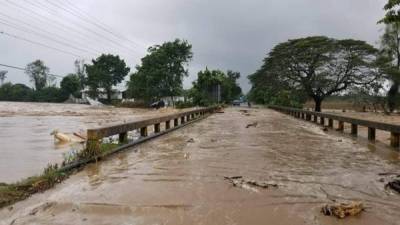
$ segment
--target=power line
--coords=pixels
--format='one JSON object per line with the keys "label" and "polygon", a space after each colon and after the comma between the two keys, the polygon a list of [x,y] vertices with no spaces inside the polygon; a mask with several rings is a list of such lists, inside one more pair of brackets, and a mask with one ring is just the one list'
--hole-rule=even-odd
{"label": "power line", "polygon": [[[12,19],[12,21],[15,21],[20,23],[28,27],[35,28],[35,30],[39,30],[43,32],[43,33],[47,33],[48,35],[58,37],[58,39],[60,39],[69,42],[67,43],[72,43],[72,41],[58,34],[51,32],[48,31],[36,25],[28,23],[24,21],[14,17],[12,17],[8,15],[1,12],[0,11],[0,15],[4,16],[4,17]],[[92,48],[89,46],[88,46],[84,49],[87,49],[91,51],[91,53],[98,54],[97,50]],[[81,43],[76,43],[75,41],[75,44],[82,45]],[[8,23],[10,23],[9,21],[8,19]]]}
{"label": "power line", "polygon": [[[60,22],[54,19],[55,18],[59,18],[60,15],[56,13],[51,9],[47,7],[44,9],[42,5],[37,5],[38,2],[32,3],[34,2],[27,1],[25,2],[36,8],[43,11],[51,16],[52,15],[56,17],[49,17],[39,13],[37,11],[25,6],[26,5],[21,5],[13,1],[7,0],[5,1],[8,3],[19,10],[23,10],[29,12],[29,15],[35,15],[46,22],[51,21],[60,25],[65,30],[69,31],[73,31],[80,35],[84,38],[88,40],[92,43],[95,42],[91,39],[88,39],[88,35],[87,33],[83,33],[81,30],[66,24],[64,22]],[[80,28],[87,31],[89,29],[85,28],[81,28],[80,24],[75,23],[77,28]],[[95,35],[96,39],[101,38],[101,35]],[[109,47],[113,49],[116,47]],[[50,24],[53,25],[54,27],[54,24]]]}
{"label": "power line", "polygon": [[[26,71],[26,69],[21,67],[15,66],[5,64],[1,64],[0,62],[0,66],[1,66],[5,67],[19,70]],[[54,74],[48,73],[47,75],[53,76],[55,77],[64,78],[64,76]]]}
{"label": "power line", "polygon": [[44,35],[41,33],[31,29],[19,26],[14,23],[7,21],[3,20],[5,19],[0,19],[0,24],[2,24],[29,34],[33,34],[49,40],[59,44],[60,45],[66,46],[70,48],[74,49],[78,51],[84,52],[97,55],[96,54],[98,53],[91,52],[79,47],[76,47],[68,43],[69,42],[60,41],[51,37]]}
{"label": "power line", "polygon": [[[86,23],[91,24],[112,35],[120,39],[122,38],[120,37],[113,32],[106,28],[105,28],[97,23],[98,22],[94,22],[90,19],[85,18],[80,15],[73,10],[71,10],[60,5],[55,3],[48,0],[45,0],[46,2],[54,7],[55,7],[69,13],[70,14],[76,17],[81,20],[85,21]],[[134,51],[138,51],[136,49],[130,48],[130,46],[124,46]]]}
{"label": "power line", "polygon": [[[87,26],[84,26],[81,24],[70,20],[70,22],[83,29],[109,42],[109,43],[119,47],[121,51],[122,50],[124,50],[128,53],[131,54],[131,52],[126,50],[127,47],[122,45],[114,40],[113,40],[106,36]],[[59,17],[60,15],[54,12],[54,9],[50,8],[49,6],[44,4],[39,1],[35,1],[35,3],[25,0],[32,5],[36,5],[34,6],[40,9],[45,10],[49,13]],[[75,15],[59,6],[55,5],[55,7],[67,12],[67,13],[71,14],[76,17]],[[131,49],[131,50],[136,51],[135,49]],[[80,19],[79,16],[78,19]],[[50,4],[53,5],[55,4]],[[6,0],[8,1],[10,0]]]}
{"label": "power line", "polygon": [[112,34],[118,38],[128,41],[135,45],[139,47],[146,47],[141,44],[136,42],[137,41],[133,41],[121,34],[118,34],[115,32],[113,30],[110,26],[107,25],[97,18],[84,11],[72,3],[68,0],[61,0],[60,3],[64,3],[65,6],[69,5],[69,8],[91,20],[97,26],[109,33]]}
{"label": "power line", "polygon": [[67,51],[54,47],[41,43],[36,41],[30,40],[26,38],[21,37],[14,34],[9,33],[4,31],[0,31],[0,34],[10,37],[27,42],[44,47],[57,51],[70,55],[71,55],[75,57],[82,58],[82,57],[74,53]]}

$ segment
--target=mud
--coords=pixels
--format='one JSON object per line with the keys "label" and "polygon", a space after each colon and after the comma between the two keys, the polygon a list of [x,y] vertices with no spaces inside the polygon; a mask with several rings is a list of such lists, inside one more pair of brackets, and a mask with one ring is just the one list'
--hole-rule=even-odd
{"label": "mud", "polygon": [[[379,173],[400,171],[400,162],[371,150],[367,146],[352,139],[323,132],[319,126],[267,109],[251,109],[248,116],[235,109],[226,109],[224,114],[215,114],[206,119],[114,156],[105,161],[90,165],[55,188],[42,194],[35,195],[25,201],[17,203],[13,207],[0,210],[1,224],[273,224],[277,225],[306,224],[375,224],[400,224],[400,196],[386,189]],[[323,215],[320,211],[325,204],[333,204],[333,200],[362,202],[366,210],[359,215],[341,220]],[[225,177],[241,176],[247,179],[277,184],[277,188],[262,188],[257,191],[233,186]],[[258,123],[257,127],[246,128],[246,124]],[[386,148],[379,148],[380,152],[394,152]]]}
{"label": "mud", "polygon": [[72,136],[73,132],[85,132],[87,128],[102,126],[115,123],[137,120],[142,118],[177,112],[173,109],[152,110],[146,109],[137,109],[106,107],[94,107],[87,105],[70,104],[36,103],[0,102],[0,166],[0,182],[14,182],[19,180],[39,173],[50,163],[60,163],[64,159],[63,154],[73,149],[80,150],[83,146],[78,143],[55,143],[53,137],[49,134],[56,129]]}

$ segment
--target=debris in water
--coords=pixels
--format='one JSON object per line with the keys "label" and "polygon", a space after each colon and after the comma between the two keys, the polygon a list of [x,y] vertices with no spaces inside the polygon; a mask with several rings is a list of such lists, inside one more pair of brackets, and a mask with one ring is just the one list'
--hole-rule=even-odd
{"label": "debris in water", "polygon": [[392,181],[387,184],[386,183],[386,187],[388,187],[397,192],[400,193],[400,181],[399,179],[397,180]]}
{"label": "debris in water", "polygon": [[266,189],[272,187],[278,187],[278,184],[274,183],[264,182],[266,181],[261,182],[253,180],[246,179],[241,176],[235,176],[231,177],[224,177],[225,179],[230,181],[231,182],[233,186],[242,188],[246,189],[256,192],[259,190],[253,188],[261,188]]}
{"label": "debris in water", "polygon": [[59,141],[62,142],[70,142],[71,140],[71,138],[66,134],[62,133],[57,130],[54,130],[54,131],[50,133],[50,135],[54,135],[54,138]]}
{"label": "debris in water", "polygon": [[349,203],[341,203],[333,205],[325,205],[321,210],[322,213],[327,216],[335,216],[338,218],[342,219],[348,216],[355,216],[359,214],[363,211],[365,210],[362,203],[360,202],[351,202]]}
{"label": "debris in water", "polygon": [[258,123],[256,122],[249,124],[245,127],[248,128],[253,127],[257,127]]}
{"label": "debris in water", "polygon": [[196,141],[192,138],[191,137],[190,139],[186,141],[189,143],[194,143]]}
{"label": "debris in water", "polygon": [[322,132],[323,131],[327,132],[329,130],[327,126],[325,126],[322,128]]}

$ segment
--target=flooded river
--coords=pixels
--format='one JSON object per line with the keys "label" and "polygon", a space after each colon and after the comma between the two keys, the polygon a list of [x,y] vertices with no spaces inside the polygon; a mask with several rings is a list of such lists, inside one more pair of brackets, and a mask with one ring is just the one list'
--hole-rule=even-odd
{"label": "flooded river", "polygon": [[[249,116],[236,109],[230,108],[223,114],[215,114],[204,120],[190,125],[157,139],[132,148],[96,164],[91,164],[53,189],[34,196],[9,208],[0,210],[0,224],[174,224],[259,224],[290,225],[312,224],[360,224],[373,225],[400,224],[400,196],[384,188],[384,184],[391,178],[378,173],[400,171],[399,155],[388,148],[383,147],[372,150],[365,143],[334,132],[325,132],[318,126],[268,109],[252,109]],[[340,220],[322,215],[319,210],[325,204],[345,200],[361,200],[367,209],[359,216]],[[278,184],[277,188],[260,189],[235,187],[225,177],[227,176],[242,176],[246,178]],[[256,126],[246,128],[247,124],[257,122]]]}
{"label": "flooded river", "polygon": [[104,107],[92,107],[87,105],[67,104],[35,103],[0,102],[0,182],[13,182],[39,173],[50,163],[60,163],[64,159],[63,154],[74,149],[81,149],[82,145],[78,143],[68,144],[60,144],[54,141],[54,137],[49,134],[56,129],[71,136],[74,133],[85,133],[87,128],[102,126],[108,124],[134,120],[146,116],[153,116],[164,113],[174,112],[170,110],[157,111],[142,109],[135,109]]}

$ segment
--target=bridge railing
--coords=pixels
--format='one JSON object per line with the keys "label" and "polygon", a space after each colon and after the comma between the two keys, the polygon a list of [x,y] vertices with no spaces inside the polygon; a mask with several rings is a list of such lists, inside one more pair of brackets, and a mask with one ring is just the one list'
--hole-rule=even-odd
{"label": "bridge railing", "polygon": [[332,114],[317,112],[306,110],[286,107],[276,106],[269,106],[269,108],[273,109],[292,116],[309,121],[313,121],[322,125],[325,126],[326,120],[328,121],[328,127],[333,128],[334,121],[338,121],[337,131],[344,131],[344,123],[348,123],[351,124],[351,134],[357,137],[358,131],[358,126],[363,126],[368,128],[368,139],[375,142],[376,134],[376,129],[385,131],[390,132],[391,136],[390,141],[390,146],[397,148],[400,146],[400,126],[392,124],[360,119],[348,117]]}
{"label": "bridge railing", "polygon": [[163,116],[140,120],[132,122],[124,123],[91,129],[87,129],[87,148],[92,149],[98,149],[102,139],[108,137],[119,135],[119,143],[125,143],[128,138],[128,132],[135,130],[140,130],[140,136],[145,137],[149,136],[148,129],[149,126],[154,126],[154,135],[160,134],[161,130],[161,124],[165,122],[165,130],[167,131],[182,126],[191,121],[198,119],[207,115],[215,111],[217,107],[210,107],[206,108],[202,108],[178,113]]}

